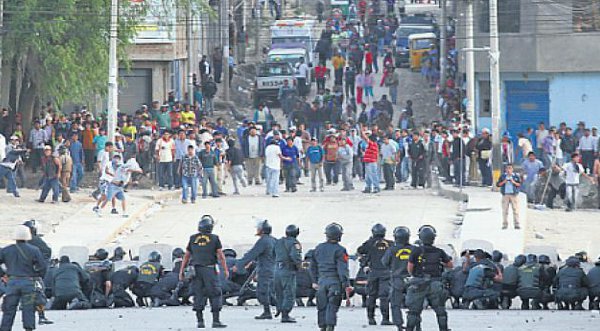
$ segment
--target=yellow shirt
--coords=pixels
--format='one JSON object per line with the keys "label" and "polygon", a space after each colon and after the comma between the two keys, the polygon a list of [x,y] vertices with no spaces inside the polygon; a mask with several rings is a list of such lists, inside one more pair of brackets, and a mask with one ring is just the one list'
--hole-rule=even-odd
{"label": "yellow shirt", "polygon": [[191,111],[183,111],[181,114],[181,119],[184,124],[193,125],[195,124],[195,113]]}
{"label": "yellow shirt", "polygon": [[130,126],[124,125],[122,129],[121,128],[121,133],[126,136],[129,136],[135,138],[135,136],[137,133],[137,128],[134,126]]}
{"label": "yellow shirt", "polygon": [[334,69],[336,69],[336,70],[344,67],[345,63],[345,62],[344,58],[338,55],[333,57],[332,62]]}

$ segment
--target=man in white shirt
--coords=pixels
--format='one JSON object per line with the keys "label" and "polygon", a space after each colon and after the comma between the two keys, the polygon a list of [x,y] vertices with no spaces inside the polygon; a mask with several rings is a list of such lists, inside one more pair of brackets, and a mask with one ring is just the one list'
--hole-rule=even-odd
{"label": "man in white shirt", "polygon": [[580,163],[581,156],[577,153],[573,153],[571,156],[571,161],[563,165],[563,175],[565,176],[566,192],[566,201],[567,207],[566,211],[571,211],[576,208],[576,199],[579,193],[580,175],[585,177],[592,182],[594,182],[593,178],[586,174],[583,167]]}
{"label": "man in white shirt", "polygon": [[299,89],[299,94],[300,96],[304,96],[308,94],[310,86],[309,75],[309,68],[307,64],[306,65],[305,60],[302,56],[299,60],[298,71],[298,76],[297,80]]}
{"label": "man in white shirt", "polygon": [[266,147],[265,152],[266,181],[266,195],[272,195],[272,197],[279,197],[278,189],[281,166],[281,160],[287,159],[288,161],[290,158],[283,157],[282,152],[277,140],[273,139],[270,144]]}
{"label": "man in white shirt", "polygon": [[157,141],[156,146],[156,157],[159,162],[158,169],[158,175],[160,190],[163,190],[166,186],[170,190],[174,190],[173,163],[175,156],[175,142],[171,138],[170,132],[165,132],[162,138]]}

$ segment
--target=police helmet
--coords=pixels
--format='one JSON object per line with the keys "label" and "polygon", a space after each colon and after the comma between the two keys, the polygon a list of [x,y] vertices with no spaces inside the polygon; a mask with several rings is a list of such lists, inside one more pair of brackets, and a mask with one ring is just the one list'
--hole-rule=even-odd
{"label": "police helmet", "polygon": [[329,240],[341,241],[341,238],[343,234],[343,228],[340,224],[336,223],[332,223],[326,226],[325,230],[326,238]]}
{"label": "police helmet", "polygon": [[435,229],[433,226],[429,225],[423,225],[419,230],[419,238],[424,245],[433,245],[434,242],[437,234]]}
{"label": "police helmet", "polygon": [[126,254],[125,250],[120,246],[119,246],[115,248],[113,252],[113,255],[115,258],[122,259]]}
{"label": "police helmet", "polygon": [[32,236],[36,236],[37,234],[37,226],[36,221],[32,219],[33,220],[28,220],[23,223],[24,226],[28,227],[30,231]]}
{"label": "police helmet", "polygon": [[95,252],[94,257],[99,260],[105,260],[107,259],[109,254],[108,253],[105,249],[101,248]]}
{"label": "police helmet", "polygon": [[539,263],[542,264],[547,265],[551,264],[551,261],[549,256],[547,255],[539,255],[538,260]]}
{"label": "police helmet", "polygon": [[569,267],[579,267],[580,263],[580,259],[579,258],[575,256],[570,256],[566,261],[566,265]]}
{"label": "police helmet", "polygon": [[265,219],[261,219],[257,222],[256,227],[257,231],[258,231],[262,234],[271,234],[272,230],[272,226],[267,222],[269,221]]}
{"label": "police helmet", "polygon": [[409,242],[410,238],[410,231],[407,227],[403,226],[399,226],[394,229],[394,238],[396,242],[402,244],[406,244]]}
{"label": "police helmet", "polygon": [[286,226],[286,228],[285,233],[287,237],[291,237],[296,238],[299,234],[299,227],[293,224]]}
{"label": "police helmet", "polygon": [[308,250],[305,254],[304,259],[307,260],[312,260],[314,256],[314,249],[312,249]]}
{"label": "police helmet", "polygon": [[237,253],[234,249],[228,248],[226,249],[224,249],[223,252],[224,256],[227,257],[235,258],[237,257]]}
{"label": "police helmet", "polygon": [[157,263],[161,262],[162,257],[160,253],[156,251],[154,251],[150,253],[148,259],[149,262],[157,262]]}
{"label": "police helmet", "polygon": [[516,256],[514,260],[513,265],[517,267],[520,267],[525,264],[527,259],[526,256],[521,254],[521,255]]}
{"label": "police helmet", "polygon": [[579,259],[580,262],[588,262],[588,258],[587,253],[586,251],[581,251],[577,253],[576,252],[575,257]]}
{"label": "police helmet", "polygon": [[379,223],[378,223],[374,225],[371,230],[373,237],[380,238],[381,238],[385,237],[386,231],[386,230],[385,226]]}
{"label": "police helmet", "polygon": [[175,248],[172,252],[172,260],[178,259],[182,259],[184,257],[185,253],[183,249],[178,247],[179,248]]}
{"label": "police helmet", "polygon": [[526,263],[529,264],[537,263],[538,261],[537,256],[534,254],[528,254],[526,258]]}
{"label": "police helmet", "polygon": [[598,259],[593,263],[597,266],[600,266],[600,257],[598,257]]}
{"label": "police helmet", "polygon": [[497,263],[501,262],[503,258],[503,254],[502,252],[498,250],[494,250],[492,253],[492,261]]}
{"label": "police helmet", "polygon": [[214,224],[214,219],[209,215],[203,215],[200,220],[198,224],[198,231],[203,234],[211,234],[213,230]]}

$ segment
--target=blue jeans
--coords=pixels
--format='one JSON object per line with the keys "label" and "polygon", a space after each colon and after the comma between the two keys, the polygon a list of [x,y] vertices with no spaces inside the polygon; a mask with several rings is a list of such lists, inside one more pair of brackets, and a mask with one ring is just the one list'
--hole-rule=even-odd
{"label": "blue jeans", "polygon": [[395,104],[397,103],[398,87],[397,85],[393,85],[388,87],[390,96],[391,98],[392,103]]}
{"label": "blue jeans", "polygon": [[204,168],[203,170],[202,185],[202,196],[205,197],[208,195],[208,182],[210,182],[211,190],[211,195],[214,197],[219,196],[218,193],[218,186],[216,180],[215,173],[215,169],[213,168]]}
{"label": "blue jeans", "polygon": [[285,179],[285,182],[286,190],[292,190],[296,189],[296,183],[297,179],[296,174],[296,170],[297,164],[284,164],[283,167]]}
{"label": "blue jeans", "polygon": [[42,189],[42,191],[39,200],[43,202],[47,197],[49,193],[49,192],[52,188],[52,201],[54,202],[58,202],[58,199],[60,191],[59,182],[58,178],[43,178]]}
{"label": "blue jeans", "polygon": [[25,329],[35,329],[35,295],[34,281],[29,279],[12,279],[8,281],[6,293],[2,307],[3,314],[0,330],[5,331],[12,330],[19,302],[21,302],[23,327]]}
{"label": "blue jeans", "polygon": [[173,187],[174,183],[173,176],[173,162],[160,162],[158,166],[158,172],[159,186],[162,187],[168,186],[169,189]]}
{"label": "blue jeans", "polygon": [[371,162],[369,163],[365,163],[365,177],[366,185],[365,190],[369,190],[373,189],[377,191],[379,191],[380,190],[379,181],[378,169],[377,162]]}
{"label": "blue jeans", "polygon": [[191,177],[187,176],[182,176],[181,180],[182,186],[182,200],[183,200],[187,201],[188,197],[188,188],[191,188],[191,201],[195,201],[197,196],[198,180],[199,179],[195,176]]}
{"label": "blue jeans", "polygon": [[401,182],[405,182],[407,181],[410,174],[410,158],[407,156],[406,156],[402,159],[401,166]]}
{"label": "blue jeans", "polygon": [[488,160],[480,159],[478,159],[479,167],[482,177],[482,185],[485,186],[492,186],[492,180],[493,182],[492,176],[492,172],[491,167],[488,163]]}
{"label": "blue jeans", "polygon": [[18,192],[15,177],[15,173],[10,169],[6,167],[2,166],[0,166],[0,180],[1,182],[2,178],[6,178],[7,182],[7,193],[11,193],[15,196],[19,196]]}
{"label": "blue jeans", "polygon": [[73,193],[77,191],[78,187],[84,176],[84,167],[82,163],[77,163],[79,164],[73,164],[73,171],[70,186],[70,192]]}
{"label": "blue jeans", "polygon": [[280,169],[274,169],[267,167],[265,168],[266,174],[266,185],[267,189],[266,193],[269,194],[274,195],[278,195],[279,183]]}

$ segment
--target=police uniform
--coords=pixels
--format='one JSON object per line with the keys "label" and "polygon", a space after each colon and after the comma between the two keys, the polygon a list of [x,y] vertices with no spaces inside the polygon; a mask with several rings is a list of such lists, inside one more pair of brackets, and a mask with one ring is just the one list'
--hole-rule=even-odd
{"label": "police uniform", "polygon": [[136,281],[132,287],[132,291],[137,297],[138,305],[143,306],[143,298],[147,297],[151,297],[151,290],[158,282],[162,275],[164,267],[158,262],[152,262],[148,261],[140,265],[138,275]]}
{"label": "police uniform", "polygon": [[471,265],[467,278],[463,295],[463,299],[470,302],[474,302],[475,306],[479,309],[485,308],[498,301],[498,294],[492,287],[492,281],[496,274],[495,267],[491,261],[487,260],[483,260]]}
{"label": "police uniform", "polygon": [[21,302],[23,326],[25,330],[35,330],[35,298],[36,294],[35,290],[37,278],[46,273],[47,263],[40,250],[36,247],[30,244],[23,242],[17,242],[16,244],[3,248],[0,252],[0,263],[6,266],[6,274],[9,278],[2,308],[3,313],[0,328],[1,331],[11,331],[19,304]]}
{"label": "police uniform", "polygon": [[134,266],[130,266],[126,268],[116,271],[111,275],[112,291],[114,299],[114,308],[128,307],[132,307],[135,305],[132,298],[126,290],[137,280],[139,272],[138,268]]}
{"label": "police uniform", "polygon": [[297,271],[296,276],[297,283],[296,292],[296,302],[298,306],[304,306],[304,301],[303,303],[302,298],[307,297],[307,306],[315,306],[313,301],[315,297],[316,293],[315,289],[311,286],[314,282],[310,274],[310,261],[305,260],[302,265],[301,269]]}
{"label": "police uniform", "polygon": [[348,262],[349,257],[345,248],[336,242],[328,242],[320,244],[315,248],[314,253],[313,261],[311,261],[311,274],[313,278],[319,286],[316,294],[318,314],[318,325],[320,328],[333,327],[337,324],[337,313],[341,304],[344,289],[350,286]]}
{"label": "police uniform", "polygon": [[390,273],[388,268],[382,264],[382,258],[390,246],[394,243],[381,237],[372,237],[362,244],[357,250],[358,253],[364,255],[366,264],[369,267],[367,289],[368,293],[367,304],[367,313],[369,319],[374,319],[377,297],[380,299],[380,305],[383,321],[389,321],[389,299]]}
{"label": "police uniform", "polygon": [[[43,273],[38,280],[42,286],[36,286],[36,297],[35,304],[38,311],[40,315],[41,320],[45,322],[44,308],[47,302],[46,290],[43,282],[41,282],[42,278],[47,274]],[[52,251],[50,247],[47,244],[41,237],[34,233],[38,230],[34,230],[32,234],[32,239],[28,243],[38,248],[40,251],[47,264],[50,262]]]}
{"label": "police uniform", "polygon": [[109,306],[110,302],[109,303],[110,298],[106,296],[106,284],[110,281],[112,270],[112,266],[111,261],[105,260],[103,261],[90,261],[85,264],[85,270],[90,274],[90,291],[88,295],[93,308],[105,308]]}
{"label": "police uniform", "polygon": [[236,265],[238,270],[244,270],[245,266],[252,261],[256,261],[256,268],[257,282],[256,295],[260,304],[267,309],[271,304],[271,292],[273,289],[273,282],[275,263],[274,254],[275,238],[268,234],[262,234],[251,250],[246,253],[242,258],[238,260]]}
{"label": "police uniform", "polygon": [[442,250],[431,245],[424,245],[414,249],[409,257],[409,261],[414,266],[413,271],[413,279],[409,282],[409,286],[407,290],[406,303],[409,309],[407,320],[407,330],[412,331],[420,322],[420,316],[423,309],[425,298],[436,313],[440,331],[447,330],[447,314],[444,305],[445,301],[443,285],[441,281],[441,277],[443,272],[443,264],[450,262],[451,258]]}
{"label": "police uniform", "polygon": [[588,272],[587,277],[589,281],[589,305],[590,310],[600,310],[600,261],[598,261],[592,269]]}
{"label": "police uniform", "polygon": [[502,298],[502,309],[509,309],[511,304],[512,299],[517,296],[518,278],[518,265],[512,264],[504,268],[502,284],[502,290],[501,294]]}
{"label": "police uniform", "polygon": [[194,303],[194,309],[197,313],[203,311],[206,305],[207,297],[210,302],[212,312],[216,313],[220,312],[222,305],[222,291],[217,272],[217,251],[222,249],[221,241],[217,235],[211,234],[198,233],[190,237],[186,250],[191,253],[191,265],[194,267],[195,275],[193,279]]}
{"label": "police uniform", "polygon": [[459,308],[461,305],[461,299],[463,296],[468,273],[464,271],[462,266],[458,266],[453,269],[444,272],[442,276],[443,282],[446,288],[447,288],[448,296],[451,300],[452,307],[455,309]]}
{"label": "police uniform", "polygon": [[278,309],[281,313],[289,313],[292,309],[295,301],[296,293],[296,275],[302,263],[302,250],[299,241],[293,237],[283,237],[276,242],[274,250],[275,254],[275,264],[274,287]]}
{"label": "police uniform", "polygon": [[531,298],[534,309],[539,309],[539,302],[541,297],[540,280],[540,269],[538,263],[532,262],[521,266],[518,270],[518,285],[517,292],[521,299],[522,303],[521,309],[530,309],[529,301]]}
{"label": "police uniform", "polygon": [[573,309],[583,309],[581,306],[582,302],[586,299],[588,292],[587,287],[590,285],[587,277],[583,270],[577,266],[573,266],[569,265],[569,260],[567,260],[567,265],[558,272],[555,282],[557,286],[556,297],[556,301],[568,305],[572,306]]}
{"label": "police uniform", "polygon": [[406,285],[406,279],[409,275],[407,268],[410,255],[415,248],[409,244],[401,244],[397,243],[387,249],[381,260],[382,264],[391,270],[391,286],[390,297],[392,321],[395,326],[403,326],[403,319],[401,309],[404,299],[404,294]]}
{"label": "police uniform", "polygon": [[67,308],[67,304],[73,300],[76,299],[80,301],[87,301],[82,292],[82,285],[89,281],[89,275],[86,273],[79,267],[69,262],[61,263],[54,273],[52,282],[53,284],[53,295],[54,299],[52,305],[52,310],[63,310]]}

